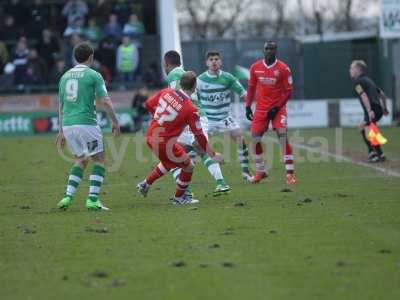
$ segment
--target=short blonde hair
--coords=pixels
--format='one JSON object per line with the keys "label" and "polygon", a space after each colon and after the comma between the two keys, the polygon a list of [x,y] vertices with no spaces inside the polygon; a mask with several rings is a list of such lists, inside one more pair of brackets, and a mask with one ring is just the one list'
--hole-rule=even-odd
{"label": "short blonde hair", "polygon": [[365,61],[361,60],[353,60],[352,63],[352,65],[356,66],[361,72],[365,73],[367,69],[367,63],[366,65]]}

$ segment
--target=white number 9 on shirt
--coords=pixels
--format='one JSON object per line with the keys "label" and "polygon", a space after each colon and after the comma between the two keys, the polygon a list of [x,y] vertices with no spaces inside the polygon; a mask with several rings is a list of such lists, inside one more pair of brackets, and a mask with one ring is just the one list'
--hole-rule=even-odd
{"label": "white number 9 on shirt", "polygon": [[66,96],[66,100],[72,102],[76,102],[76,101],[78,97],[78,80],[74,79],[69,79],[68,81],[67,79],[65,86]]}
{"label": "white number 9 on shirt", "polygon": [[173,107],[169,106],[167,102],[165,100],[161,99],[160,100],[154,115],[154,119],[162,126],[164,122],[168,122],[172,121],[177,117],[178,113]]}

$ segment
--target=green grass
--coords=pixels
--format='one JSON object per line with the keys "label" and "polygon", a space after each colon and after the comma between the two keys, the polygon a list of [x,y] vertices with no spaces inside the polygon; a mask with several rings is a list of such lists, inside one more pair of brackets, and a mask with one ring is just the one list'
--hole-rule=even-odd
{"label": "green grass", "polygon": [[[248,185],[241,181],[239,166],[236,161],[223,167],[224,174],[234,191],[229,195],[217,198],[210,196],[215,184],[200,163],[196,169],[193,184],[194,192],[201,201],[196,210],[186,207],[174,207],[167,202],[174,189],[171,177],[167,176],[156,183],[146,200],[136,194],[135,185],[149,171],[152,164],[136,161],[134,144],[131,139],[119,170],[108,174],[103,190],[102,201],[113,210],[106,213],[87,212],[83,206],[88,187],[86,179],[82,184],[71,208],[65,212],[56,211],[55,206],[61,198],[70,164],[61,159],[53,144],[53,136],[0,139],[0,299],[258,299],[400,299],[400,178],[383,176],[372,169],[341,162],[300,163],[296,165],[299,182],[290,193],[284,193],[283,168],[278,158],[278,147],[266,152],[274,157],[270,179],[259,185]],[[388,128],[383,131],[390,141],[385,150],[391,159],[400,160],[399,128]],[[356,129],[346,129],[343,136],[345,148],[365,152]],[[333,139],[333,130],[301,130],[300,134],[305,137],[322,136]],[[171,263],[180,261],[187,263],[182,267],[174,267]],[[232,145],[232,158],[236,154]],[[246,206],[234,206],[242,202]],[[146,149],[145,156],[151,157]]]}

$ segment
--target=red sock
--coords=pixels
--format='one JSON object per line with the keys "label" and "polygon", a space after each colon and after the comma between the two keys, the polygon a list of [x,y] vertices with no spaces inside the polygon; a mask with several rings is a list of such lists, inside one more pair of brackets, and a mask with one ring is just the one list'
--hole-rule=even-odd
{"label": "red sock", "polygon": [[261,142],[257,142],[255,145],[254,150],[254,159],[256,167],[256,170],[259,172],[266,172],[264,163],[263,158],[263,150]]}
{"label": "red sock", "polygon": [[146,181],[149,185],[153,184],[156,180],[163,176],[167,171],[166,168],[161,164],[163,163],[159,163],[148,175],[146,179]]}
{"label": "red sock", "polygon": [[190,172],[190,173],[183,170],[182,170],[176,182],[177,182],[175,197],[182,197],[184,193],[189,185],[191,181],[192,175],[193,173]]}
{"label": "red sock", "polygon": [[293,159],[292,148],[288,141],[285,146],[285,150],[284,161],[287,175],[288,174],[293,174],[294,172],[294,164]]}

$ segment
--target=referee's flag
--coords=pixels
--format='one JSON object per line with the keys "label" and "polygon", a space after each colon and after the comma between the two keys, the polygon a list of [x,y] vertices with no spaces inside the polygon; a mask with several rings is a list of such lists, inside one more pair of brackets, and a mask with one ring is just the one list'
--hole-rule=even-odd
{"label": "referee's flag", "polygon": [[380,131],[380,130],[377,125],[371,122],[369,126],[368,127],[368,139],[372,146],[378,146],[386,144],[388,141],[382,134]]}

